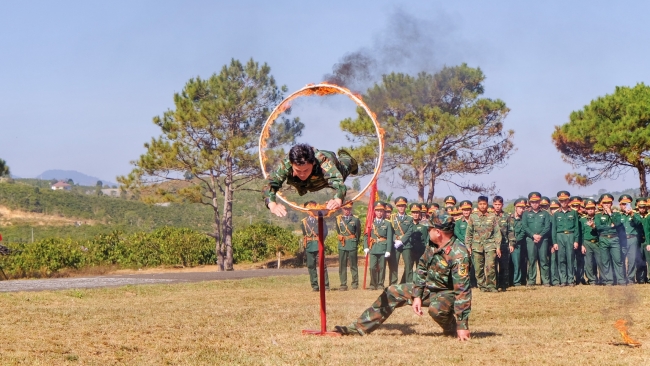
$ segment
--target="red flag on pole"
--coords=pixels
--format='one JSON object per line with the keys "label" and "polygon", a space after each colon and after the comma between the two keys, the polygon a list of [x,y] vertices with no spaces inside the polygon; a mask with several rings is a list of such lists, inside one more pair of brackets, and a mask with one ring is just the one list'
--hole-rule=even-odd
{"label": "red flag on pole", "polygon": [[[369,238],[371,234],[372,227],[372,223],[374,218],[374,204],[377,198],[377,182],[376,180],[371,184],[370,195],[366,218],[366,224],[364,232],[367,237]],[[366,289],[366,283],[368,270],[369,260],[369,256],[366,254],[365,259],[364,276],[363,285],[363,289]]]}

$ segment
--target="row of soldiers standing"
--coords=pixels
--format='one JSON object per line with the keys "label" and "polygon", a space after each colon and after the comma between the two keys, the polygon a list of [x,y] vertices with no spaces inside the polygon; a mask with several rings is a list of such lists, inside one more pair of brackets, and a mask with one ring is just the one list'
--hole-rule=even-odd
{"label": "row of soldiers standing", "polygon": [[[503,211],[503,197],[493,197],[492,207],[488,207],[488,197],[480,196],[476,207],[469,201],[463,201],[457,206],[455,196],[445,196],[445,208],[456,220],[454,235],[465,243],[471,255],[473,264],[471,269],[472,285],[486,292],[504,291],[509,286],[535,286],[539,267],[541,286],[573,286],[577,284],[602,285],[623,285],[648,282],[648,269],[650,265],[650,200],[623,195],[619,197],[619,210],[612,208],[614,197],[610,194],[602,194],[598,201],[572,196],[566,191],[559,191],[555,201],[531,191],[527,199],[522,198],[515,201],[515,213],[510,214]],[[398,259],[403,258],[405,268],[399,283],[411,282],[414,267],[427,244],[426,226],[419,223],[440,208],[437,204],[428,205],[415,203],[409,205],[411,215],[406,214],[407,199],[399,196],[394,202],[398,213],[393,213],[393,206],[387,203],[376,202],[371,235],[364,242],[364,252],[370,256],[370,289],[383,289],[386,263],[389,269],[389,284],[398,284]],[[347,290],[347,266],[350,265],[353,289],[358,288],[357,249],[361,239],[361,222],[351,214],[353,204],[349,203],[336,219],[339,244],[339,262],[340,290]],[[316,265],[318,248],[317,233],[313,230],[316,219],[304,219],[303,234],[311,234],[310,246],[306,248],[312,286],[317,291]]]}

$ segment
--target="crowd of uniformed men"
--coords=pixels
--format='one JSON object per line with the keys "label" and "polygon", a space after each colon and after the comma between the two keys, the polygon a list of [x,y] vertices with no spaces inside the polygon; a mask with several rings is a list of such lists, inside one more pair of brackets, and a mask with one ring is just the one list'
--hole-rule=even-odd
{"label": "crowd of uniformed men", "polygon": [[[489,206],[488,197],[479,196],[476,205],[467,200],[458,203],[454,196],[445,196],[443,209],[437,204],[409,203],[405,197],[397,197],[393,203],[375,202],[370,236],[364,236],[361,221],[352,214],[352,202],[343,206],[341,215],[336,216],[336,230],[338,239],[340,290],[348,290],[347,268],[349,264],[352,277],[351,288],[356,290],[359,285],[357,260],[358,246],[363,243],[363,250],[369,257],[370,290],[384,289],[387,264],[390,285],[413,282],[413,269],[429,243],[427,219],[442,209],[455,218],[454,236],[464,243],[472,262],[470,273],[472,286],[487,292],[505,291],[510,286],[545,286],[604,285],[626,285],[648,283],[648,269],[650,265],[650,200],[646,198],[634,198],[625,194],[618,197],[618,207],[613,207],[614,197],[610,194],[604,194],[597,200],[572,196],[566,191],[560,191],[553,200],[536,192],[515,201],[513,215],[503,211],[504,198],[496,195]],[[318,224],[314,218],[305,218],[302,222],[305,249],[312,288],[317,291]],[[402,257],[404,264],[403,276],[398,277],[398,265]],[[325,270],[327,289],[329,283]]]}

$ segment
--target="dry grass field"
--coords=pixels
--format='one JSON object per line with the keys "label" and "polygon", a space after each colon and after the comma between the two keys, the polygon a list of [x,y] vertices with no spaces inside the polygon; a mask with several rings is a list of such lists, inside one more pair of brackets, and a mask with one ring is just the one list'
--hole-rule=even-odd
{"label": "dry grass field", "polygon": [[[516,289],[505,293],[475,293],[470,321],[474,339],[465,343],[441,336],[440,330],[427,315],[420,318],[412,314],[409,307],[398,309],[378,331],[366,337],[321,337],[301,335],[301,329],[319,329],[318,294],[310,291],[307,276],[271,278],[169,285],[152,285],[86,290],[0,294],[0,364],[53,365],[162,365],[233,365],[312,365],[316,364],[379,365],[471,364],[496,365],[516,364],[549,365],[650,365],[650,285],[611,288],[597,287]],[[328,293],[329,328],[339,324],[347,324],[371,304],[380,292],[359,290],[346,292],[332,291]],[[621,345],[621,338],[612,325],[620,316],[631,319],[630,335],[644,344],[638,348]],[[339,284],[333,267],[330,271],[333,288]]]}

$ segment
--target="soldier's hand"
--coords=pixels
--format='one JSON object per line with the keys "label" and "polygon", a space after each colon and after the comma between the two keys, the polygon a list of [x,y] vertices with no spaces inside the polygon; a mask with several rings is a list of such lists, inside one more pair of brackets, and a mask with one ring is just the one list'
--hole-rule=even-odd
{"label": "soldier's hand", "polygon": [[509,248],[510,253],[513,253],[515,249],[514,246],[510,245]]}
{"label": "soldier's hand", "polygon": [[555,251],[559,251],[559,246],[558,244],[554,244],[553,246],[553,250]]}
{"label": "soldier's hand", "polygon": [[390,256],[390,252],[386,252],[385,254],[385,258],[389,258]]}
{"label": "soldier's hand", "polygon": [[368,256],[369,250],[368,248],[364,248],[363,250],[366,256],[367,254]]}
{"label": "soldier's hand", "polygon": [[650,245],[647,245],[646,247],[646,251],[650,251]]}
{"label": "soldier's hand", "polygon": [[335,210],[341,207],[342,203],[342,200],[338,198],[336,198],[327,202],[327,209],[330,210]]}
{"label": "soldier's hand", "polygon": [[468,330],[457,330],[458,340],[461,341],[465,341],[470,340],[471,336],[470,335],[470,331]]}
{"label": "soldier's hand", "polygon": [[574,249],[578,249],[579,244],[576,242],[574,242]]}
{"label": "soldier's hand", "polygon": [[498,258],[501,258],[502,252],[501,254],[501,250],[498,246],[496,249],[496,254]]}
{"label": "soldier's hand", "polygon": [[421,298],[417,297],[413,299],[412,309],[415,314],[419,316],[422,316],[423,314],[421,306],[422,306],[422,302]]}
{"label": "soldier's hand", "polygon": [[269,202],[268,206],[271,212],[272,213],[279,217],[285,217],[287,214],[286,209],[284,205],[273,202]]}
{"label": "soldier's hand", "polygon": [[535,243],[539,242],[539,241],[541,238],[542,237],[538,234],[534,234],[533,237]]}
{"label": "soldier's hand", "polygon": [[586,254],[586,248],[584,245],[581,249],[581,252],[583,255]]}

